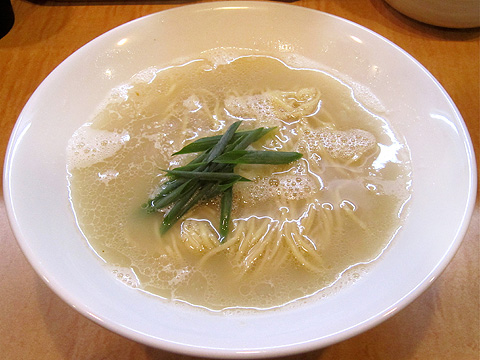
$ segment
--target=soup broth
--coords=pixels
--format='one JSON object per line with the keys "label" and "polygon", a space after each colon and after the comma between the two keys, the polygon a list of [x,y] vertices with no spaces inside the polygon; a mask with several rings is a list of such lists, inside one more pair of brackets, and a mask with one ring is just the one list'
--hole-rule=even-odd
{"label": "soup broth", "polygon": [[[115,89],[93,119],[75,132],[67,149],[71,202],[79,227],[90,245],[120,279],[129,285],[162,297],[216,310],[228,308],[272,308],[320,292],[342,278],[349,270],[378,258],[400,228],[411,180],[408,151],[385,120],[371,111],[356,97],[350,86],[324,71],[292,66],[274,57],[259,55],[237,56],[225,61],[218,61],[218,53],[206,53],[201,58],[161,69],[148,69],[137,76],[128,84]],[[187,164],[196,154],[171,155],[187,144],[201,137],[223,134],[230,124],[243,119],[240,131],[270,126],[277,128],[251,146],[258,150],[297,151],[304,155],[301,159],[287,165],[238,165],[234,171],[253,181],[235,184],[230,233],[225,243],[219,243],[219,199],[197,205],[166,233],[160,234],[160,226],[167,209],[149,215],[141,206],[158,193],[165,178],[164,170]]]}

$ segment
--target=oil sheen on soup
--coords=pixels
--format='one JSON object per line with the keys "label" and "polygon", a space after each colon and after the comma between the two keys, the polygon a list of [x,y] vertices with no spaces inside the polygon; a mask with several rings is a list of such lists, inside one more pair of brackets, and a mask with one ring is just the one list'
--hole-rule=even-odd
{"label": "oil sheen on soup", "polygon": [[[217,50],[194,59],[161,69],[148,69],[137,75],[128,83],[114,90],[93,118],[74,133],[67,148],[69,187],[72,205],[78,224],[88,243],[117,277],[128,285],[164,298],[216,310],[230,308],[273,308],[321,293],[334,284],[359,276],[357,268],[376,260],[391,242],[401,226],[410,193],[411,175],[408,150],[385,119],[370,109],[370,104],[357,97],[353,87],[328,73],[309,66],[290,65],[274,56],[242,54],[224,56]],[[219,243],[219,199],[198,204],[162,236],[159,229],[168,208],[153,214],[147,214],[141,206],[158,193],[166,179],[163,170],[185,165],[197,154],[171,155],[187,144],[202,137],[223,134],[228,126],[242,119],[241,131],[271,126],[276,128],[250,147],[259,150],[295,151],[304,154],[301,159],[286,165],[237,165],[234,171],[251,180],[234,184],[231,230],[225,243]]]}

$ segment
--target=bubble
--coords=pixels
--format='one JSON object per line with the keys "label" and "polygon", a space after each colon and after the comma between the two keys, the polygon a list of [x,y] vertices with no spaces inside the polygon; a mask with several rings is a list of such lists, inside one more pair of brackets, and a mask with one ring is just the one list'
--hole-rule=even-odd
{"label": "bubble", "polygon": [[[95,129],[90,126],[90,124],[85,124],[78,129],[69,140],[67,147],[67,166],[70,170],[76,168],[81,168],[90,166],[112,156],[119,151],[130,138],[129,133],[125,130],[118,132],[113,132]],[[78,151],[79,149],[83,149],[83,151]]]}
{"label": "bubble", "polygon": [[136,287],[139,285],[139,281],[136,275],[132,269],[128,268],[117,268],[111,267],[110,270],[113,275],[120,281],[125,284],[131,287]]}
{"label": "bubble", "polygon": [[135,83],[149,83],[153,81],[156,77],[157,74],[159,70],[155,67],[149,67],[143,70],[142,70],[132,77],[131,81]]}
{"label": "bubble", "polygon": [[320,146],[324,149],[335,159],[350,160],[354,161],[360,158],[365,153],[376,145],[376,140],[373,134],[360,129],[355,129],[344,131],[324,128],[319,130],[313,131],[306,137],[309,148],[314,151],[318,151]]}
{"label": "bubble", "polygon": [[269,181],[269,183],[272,187],[273,186],[277,187],[279,184],[279,180],[275,178],[271,178]]}
{"label": "bubble", "polygon": [[107,184],[112,180],[114,180],[119,174],[119,172],[111,169],[110,169],[103,172],[99,172],[98,175],[99,180],[104,183]]}
{"label": "bubble", "polygon": [[[243,53],[242,49],[238,48],[219,47],[215,49],[211,49],[206,52],[201,54],[210,62],[211,62],[213,67],[216,68],[221,65],[227,64],[231,62],[237,58]],[[251,53],[251,50],[246,50],[250,53]]]}

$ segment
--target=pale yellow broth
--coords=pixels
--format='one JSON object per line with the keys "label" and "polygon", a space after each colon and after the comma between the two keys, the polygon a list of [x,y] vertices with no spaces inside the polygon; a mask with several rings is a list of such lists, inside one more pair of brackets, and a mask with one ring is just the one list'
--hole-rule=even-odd
{"label": "pale yellow broth", "polygon": [[[77,131],[68,147],[71,202],[79,227],[92,248],[108,265],[108,269],[128,285],[171,300],[177,300],[215,310],[227,308],[272,308],[319,293],[340,279],[353,280],[359,273],[355,266],[367,264],[378,258],[402,226],[411,180],[408,150],[395,134],[388,122],[355,97],[352,87],[323,71],[288,66],[283,62],[270,56],[240,56],[234,61],[216,63],[207,54],[197,60],[166,68],[146,71],[126,85],[115,90],[93,119]],[[217,231],[219,218],[218,199],[197,206],[164,235],[160,235],[159,228],[166,210],[148,215],[141,206],[157,193],[165,177],[161,170],[183,165],[196,155],[170,155],[188,143],[201,137],[221,134],[237,119],[244,120],[240,129],[277,126],[277,129],[255,144],[253,148],[302,152],[303,158],[289,165],[240,165],[235,171],[254,181],[235,184],[231,231],[225,245],[219,245]]]}

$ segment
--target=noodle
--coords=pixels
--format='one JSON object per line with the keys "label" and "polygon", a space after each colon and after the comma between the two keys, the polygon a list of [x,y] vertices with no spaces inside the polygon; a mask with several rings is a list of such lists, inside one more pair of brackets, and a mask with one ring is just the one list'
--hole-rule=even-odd
{"label": "noodle", "polygon": [[[384,119],[368,112],[352,95],[351,88],[324,72],[286,67],[283,62],[267,56],[244,56],[225,64],[212,66],[207,58],[159,71],[151,82],[134,80],[123,95],[107,103],[91,122],[76,133],[69,144],[71,201],[79,226],[93,248],[113,267],[132,269],[138,278],[137,287],[161,296],[215,309],[235,306],[266,308],[283,304],[329,287],[347,269],[376,259],[401,224],[399,212],[408,197],[409,172],[407,155]],[[243,120],[240,131],[272,126],[276,128],[251,147],[258,150],[299,151],[304,158],[287,165],[237,165],[235,172],[253,181],[237,183],[233,189],[232,219],[228,236],[224,243],[219,243],[219,199],[196,205],[165,234],[160,234],[159,228],[168,208],[151,215],[139,210],[148,197],[154,198],[166,180],[162,170],[184,165],[194,158],[194,154],[170,156],[189,142],[202,137],[222,134],[228,126],[238,120]]]}

